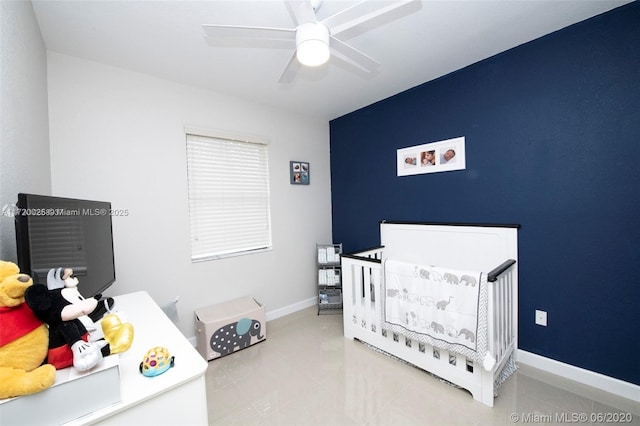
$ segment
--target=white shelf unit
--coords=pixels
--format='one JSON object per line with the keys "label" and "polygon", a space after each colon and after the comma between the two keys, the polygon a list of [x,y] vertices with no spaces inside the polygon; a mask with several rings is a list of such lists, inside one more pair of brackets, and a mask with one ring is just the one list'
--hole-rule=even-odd
{"label": "white shelf unit", "polygon": [[342,244],[316,244],[317,261],[318,279],[317,283],[318,287],[318,316],[322,313],[341,313],[342,309],[342,287],[341,264]]}

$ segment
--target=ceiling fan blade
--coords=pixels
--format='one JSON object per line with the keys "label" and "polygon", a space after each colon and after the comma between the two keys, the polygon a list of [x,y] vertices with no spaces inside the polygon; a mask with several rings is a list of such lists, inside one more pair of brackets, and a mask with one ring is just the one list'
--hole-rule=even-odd
{"label": "ceiling fan blade", "polygon": [[244,39],[253,38],[251,39],[272,40],[295,40],[295,29],[260,27],[237,26],[227,25],[204,24],[203,28],[207,36],[215,38],[232,38],[236,39],[240,38]]}
{"label": "ceiling fan blade", "polygon": [[296,53],[295,49],[292,55],[279,80],[279,83],[287,84],[292,82],[295,77],[301,66],[296,57]]}
{"label": "ceiling fan blade", "polygon": [[290,13],[294,19],[297,25],[299,25],[310,22],[317,22],[316,14],[310,0],[286,0],[285,3]]}
{"label": "ceiling fan blade", "polygon": [[419,0],[397,0],[392,2],[377,0],[364,0],[335,14],[321,21],[325,25],[329,28],[332,35],[335,35],[368,21],[393,11],[408,4],[419,2]]}
{"label": "ceiling fan blade", "polygon": [[352,65],[368,73],[375,71],[380,66],[379,62],[355,48],[331,36],[330,47],[334,55]]}

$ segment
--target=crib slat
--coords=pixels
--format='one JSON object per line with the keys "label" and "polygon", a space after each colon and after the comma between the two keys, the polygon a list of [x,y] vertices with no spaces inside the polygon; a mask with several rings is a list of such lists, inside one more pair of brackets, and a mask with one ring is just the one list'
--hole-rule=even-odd
{"label": "crib slat", "polygon": [[368,306],[371,302],[371,288],[370,271],[366,268],[362,268],[362,283],[363,296],[362,303],[364,310],[364,323],[367,328],[371,329],[372,319],[372,313]]}
{"label": "crib slat", "polygon": [[506,281],[507,303],[507,309],[506,313],[507,317],[507,344],[511,344],[514,340],[516,333],[515,329],[514,316],[513,312],[516,312],[515,305],[518,302],[515,300],[514,279],[514,273],[513,268],[506,277]]}
{"label": "crib slat", "polygon": [[354,291],[355,313],[356,324],[358,327],[362,327],[362,321],[363,311],[362,300],[363,296],[362,291],[363,284],[362,283],[362,267],[357,265],[353,265],[354,272],[356,279],[354,285]]}
{"label": "crib slat", "polygon": [[502,355],[502,350],[504,338],[504,322],[503,307],[504,309],[503,300],[503,290],[502,286],[503,282],[503,276],[495,283],[496,297],[495,310],[495,314],[497,317],[497,324],[496,337],[494,343],[494,352],[496,359],[500,359]]}
{"label": "crib slat", "polygon": [[382,310],[381,305],[383,298],[381,292],[381,282],[382,278],[381,275],[382,273],[381,268],[370,268],[371,280],[373,287],[374,292],[372,293],[374,298],[372,303],[373,305],[373,322],[375,325],[375,333],[382,333]]}
{"label": "crib slat", "polygon": [[508,339],[507,334],[508,336],[508,317],[506,309],[507,298],[506,283],[506,274],[504,278],[503,276],[499,281],[500,297],[499,301],[500,311],[500,333],[499,338],[497,342],[498,345],[496,357],[499,359],[503,356],[505,348],[506,343]]}
{"label": "crib slat", "polygon": [[488,314],[487,318],[488,322],[487,327],[487,340],[488,338],[487,347],[488,351],[495,356],[496,352],[496,348],[495,344],[497,337],[497,327],[498,319],[495,307],[496,305],[496,295],[497,291],[496,287],[495,282],[487,282],[488,301]]}

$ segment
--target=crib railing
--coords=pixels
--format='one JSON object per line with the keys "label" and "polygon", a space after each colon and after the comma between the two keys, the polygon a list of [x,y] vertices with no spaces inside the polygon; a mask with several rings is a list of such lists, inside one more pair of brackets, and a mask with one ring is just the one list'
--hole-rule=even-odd
{"label": "crib railing", "polygon": [[489,406],[493,406],[495,372],[499,372],[517,347],[517,290],[514,284],[515,260],[506,261],[488,273],[488,350],[497,361],[492,371],[487,371],[481,366],[476,366],[462,355],[447,352],[392,333],[387,334],[383,329],[382,306],[384,299],[381,293],[383,274],[383,246],[370,249],[355,253],[342,255],[342,273],[344,334],[346,338],[359,340],[372,345],[443,378],[470,391],[474,397]]}
{"label": "crib railing", "polygon": [[516,308],[517,299],[516,290],[513,281],[513,276],[515,260],[509,259],[488,273],[487,279],[488,283],[488,311],[490,314],[488,317],[488,330],[487,328],[489,347],[489,352],[493,354],[497,361],[503,360],[506,354],[511,352],[517,348],[516,330],[517,306]]}

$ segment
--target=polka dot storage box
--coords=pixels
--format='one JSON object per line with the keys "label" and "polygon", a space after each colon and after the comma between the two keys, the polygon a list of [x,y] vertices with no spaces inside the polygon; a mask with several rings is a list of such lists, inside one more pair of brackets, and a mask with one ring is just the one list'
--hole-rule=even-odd
{"label": "polka dot storage box", "polygon": [[264,306],[251,297],[243,297],[222,303],[201,308],[195,310],[195,324],[197,349],[207,361],[230,354],[266,339],[266,316]]}

